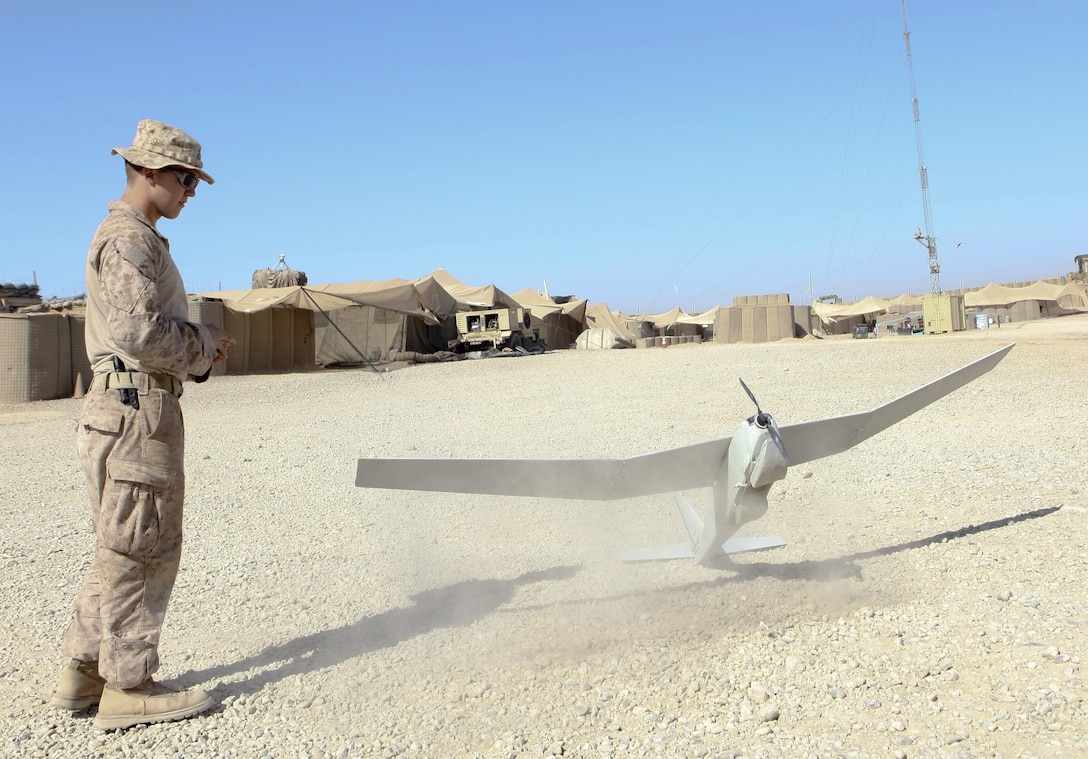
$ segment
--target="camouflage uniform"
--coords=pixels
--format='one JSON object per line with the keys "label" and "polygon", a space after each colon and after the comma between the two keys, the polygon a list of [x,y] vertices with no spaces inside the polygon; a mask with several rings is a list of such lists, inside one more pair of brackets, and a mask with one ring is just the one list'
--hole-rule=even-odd
{"label": "camouflage uniform", "polygon": [[[188,322],[188,306],[183,282],[170,254],[168,242],[141,211],[122,201],[113,201],[91,244],[86,266],[87,300],[86,343],[95,376],[80,413],[77,444],[88,487],[96,539],[93,559],[75,603],[75,616],[64,637],[63,652],[74,659],[99,662],[99,671],[110,685],[123,689],[139,685],[159,668],[158,645],[161,626],[177,572],[181,553],[184,486],[184,425],[179,400],[185,378],[207,373],[217,352],[215,341],[206,326]],[[105,386],[114,354],[122,360],[138,390],[139,409],[121,403],[119,389]]]}

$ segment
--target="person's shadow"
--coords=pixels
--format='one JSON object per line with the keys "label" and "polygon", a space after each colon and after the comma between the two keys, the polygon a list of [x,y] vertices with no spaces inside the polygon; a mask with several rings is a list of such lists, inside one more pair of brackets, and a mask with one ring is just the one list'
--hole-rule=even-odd
{"label": "person's shadow", "polygon": [[254,655],[232,663],[185,673],[177,679],[186,683],[198,683],[211,679],[228,677],[254,669],[263,670],[243,680],[219,685],[215,689],[234,694],[259,692],[265,685],[296,675],[323,669],[383,648],[390,647],[432,630],[463,626],[481,619],[512,599],[518,586],[539,582],[564,580],[574,576],[581,569],[575,565],[525,573],[512,579],[467,580],[447,586],[423,591],[412,597],[413,605],[365,617],[339,628],[317,632],[266,649]]}

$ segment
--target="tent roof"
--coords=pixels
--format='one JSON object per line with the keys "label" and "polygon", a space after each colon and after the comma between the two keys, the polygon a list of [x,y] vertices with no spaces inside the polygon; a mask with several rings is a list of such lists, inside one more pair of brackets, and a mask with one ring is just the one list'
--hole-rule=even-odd
{"label": "tent roof", "polygon": [[687,316],[679,306],[667,312],[659,314],[645,314],[628,317],[630,320],[645,321],[651,322],[655,328],[666,328],[680,321]]}
{"label": "tent roof", "polygon": [[355,305],[365,305],[417,316],[433,323],[438,323],[435,315],[421,303],[413,283],[402,280],[387,280],[379,282],[369,282],[363,281],[339,284],[326,284],[245,290],[235,290],[198,293],[198,297],[222,301],[231,311],[251,313],[275,307],[289,307],[317,311],[337,310]]}
{"label": "tent roof", "polygon": [[478,287],[469,286],[458,280],[441,267],[425,277],[416,281],[416,285],[429,288],[431,282],[435,283],[453,297],[457,307],[445,313],[451,314],[458,310],[487,309],[498,307],[511,307],[516,308],[519,304],[512,298],[494,285],[489,285]]}
{"label": "tent roof", "polygon": [[626,340],[635,340],[635,335],[626,326],[626,317],[609,309],[606,303],[599,303],[586,306],[585,317],[587,328],[601,328],[610,330]]}
{"label": "tent roof", "polygon": [[392,279],[377,281],[361,281],[274,288],[220,291],[197,293],[198,297],[222,301],[232,311],[250,313],[274,307],[290,307],[319,311],[337,310],[355,305],[364,305],[420,317],[431,323],[437,323],[440,318],[452,316],[458,311],[475,308],[518,307],[519,303],[494,286],[473,287],[463,284],[443,269],[416,280]]}
{"label": "tent roof", "polygon": [[548,296],[540,294],[529,287],[515,293],[511,297],[521,306],[529,310],[532,315],[538,318],[543,318],[555,313],[566,314],[579,321],[584,321],[586,309],[588,301],[584,299],[575,299],[562,304],[557,303]]}
{"label": "tent roof", "polygon": [[813,311],[821,320],[826,321],[838,318],[845,318],[855,316],[862,316],[887,311],[891,302],[870,296],[868,296],[861,301],[850,304],[830,304],[818,302],[812,303],[811,307]]}
{"label": "tent roof", "polygon": [[1052,284],[1042,281],[1038,281],[1025,287],[1008,287],[991,283],[980,290],[964,294],[964,304],[969,307],[984,306],[1003,306],[1024,300],[1057,301],[1065,296],[1084,296],[1084,289],[1073,283],[1062,285]]}
{"label": "tent roof", "polygon": [[904,293],[894,298],[888,299],[887,302],[890,306],[902,306],[921,307],[922,303],[922,296]]}
{"label": "tent roof", "polygon": [[[1071,303],[1074,308],[1088,308],[1088,297],[1083,286],[1076,283],[1061,285],[1039,281],[1024,287],[1008,287],[991,283],[982,289],[964,294],[964,306],[969,307],[992,306],[1006,306],[1023,300],[1060,301]],[[893,306],[912,306],[921,307],[923,297],[904,294],[892,299],[881,299],[870,296],[854,304],[826,304],[817,302],[812,304],[812,310],[823,320],[860,316],[882,312]]]}
{"label": "tent roof", "polygon": [[685,324],[691,324],[703,326],[713,326],[716,322],[717,317],[723,306],[716,306],[698,315],[686,315],[679,318],[677,322]]}

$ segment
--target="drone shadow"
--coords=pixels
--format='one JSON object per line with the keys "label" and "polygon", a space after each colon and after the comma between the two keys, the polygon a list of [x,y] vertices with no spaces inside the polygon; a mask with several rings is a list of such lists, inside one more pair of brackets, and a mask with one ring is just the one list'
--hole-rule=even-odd
{"label": "drone shadow", "polygon": [[412,605],[361,618],[355,622],[335,629],[321,631],[266,648],[257,654],[228,664],[187,672],[177,679],[186,684],[233,676],[255,669],[263,670],[240,681],[219,684],[215,690],[232,694],[254,693],[271,683],[296,675],[320,670],[405,641],[433,630],[465,626],[481,619],[511,600],[519,586],[546,581],[561,581],[574,576],[581,568],[576,566],[562,566],[544,570],[528,572],[511,579],[469,580],[420,592],[412,597]]}
{"label": "drone shadow", "polygon": [[735,574],[726,580],[731,582],[746,581],[761,577],[772,577],[783,581],[805,580],[862,579],[862,569],[858,562],[875,557],[886,556],[939,543],[956,540],[1046,516],[1060,509],[1060,507],[1048,507],[1000,519],[938,533],[934,535],[867,551],[862,551],[831,559],[801,561],[785,564],[758,562],[737,564],[727,560],[721,564],[721,568],[732,570]]}
{"label": "drone shadow", "polygon": [[[754,562],[739,564],[726,557],[710,567],[732,572],[725,576],[717,576],[712,579],[652,590],[642,590],[589,599],[581,599],[554,603],[549,606],[567,606],[614,601],[663,593],[684,592],[747,582],[769,577],[783,581],[805,581],[824,582],[846,579],[863,580],[863,569],[859,562],[871,558],[890,555],[935,544],[963,538],[1050,515],[1062,507],[1058,506],[1044,508],[953,530],[946,531],[926,537],[866,551],[861,551],[839,557],[819,560],[805,560],[788,563]],[[522,606],[517,611],[542,609],[542,606],[527,607]]]}

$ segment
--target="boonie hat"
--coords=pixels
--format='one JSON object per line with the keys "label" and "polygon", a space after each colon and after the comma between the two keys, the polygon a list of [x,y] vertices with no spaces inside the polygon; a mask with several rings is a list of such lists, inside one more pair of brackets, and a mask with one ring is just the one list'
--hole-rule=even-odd
{"label": "boonie hat", "polygon": [[144,119],[139,122],[135,136],[129,148],[112,148],[111,155],[118,154],[131,164],[141,167],[153,169],[161,169],[171,165],[187,169],[210,185],[215,183],[212,177],[203,171],[200,144],[188,134],[177,128],[159,121]]}

